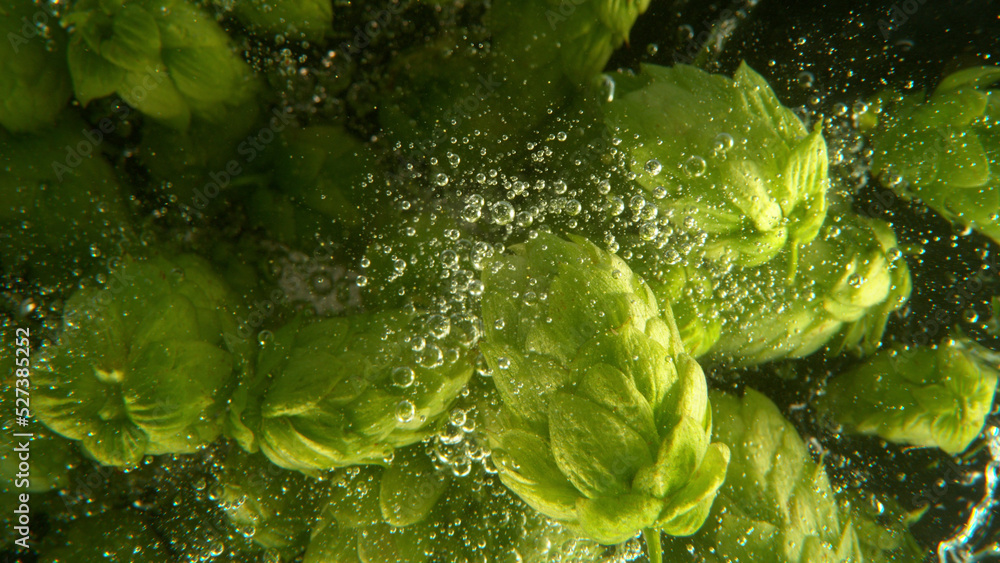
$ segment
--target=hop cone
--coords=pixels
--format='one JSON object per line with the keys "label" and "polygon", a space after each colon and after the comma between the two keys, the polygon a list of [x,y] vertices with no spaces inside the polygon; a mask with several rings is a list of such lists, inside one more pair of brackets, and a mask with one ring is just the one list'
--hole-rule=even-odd
{"label": "hop cone", "polygon": [[939,346],[907,348],[898,346],[880,353],[859,366],[832,380],[818,405],[851,431],[877,435],[889,441],[922,446],[939,447],[952,455],[964,451],[981,431],[990,412],[998,379],[997,362],[987,358],[987,351],[973,342],[950,341]]}
{"label": "hop cone", "polygon": [[752,365],[782,358],[805,357],[827,344],[838,349],[859,346],[868,354],[877,348],[889,314],[904,303],[910,292],[909,271],[896,246],[895,237],[884,223],[848,216],[825,227],[822,235],[803,248],[795,279],[788,280],[786,262],[780,259],[756,268],[736,269],[720,282],[711,299],[723,316],[722,335],[710,352],[711,357],[742,365]]}
{"label": "hop cone", "polygon": [[239,105],[252,98],[255,86],[250,68],[233,50],[230,39],[211,15],[186,0],[150,0],[120,1],[82,0],[73,4],[60,23],[70,30],[67,58],[76,98],[84,105],[96,98],[117,94],[141,112],[166,125],[179,130],[187,129],[193,115],[218,123],[226,107]]}
{"label": "hop cone", "polygon": [[277,331],[261,353],[257,367],[263,390],[252,390],[242,417],[242,426],[234,432],[245,448],[254,452],[258,448],[278,466],[308,473],[356,464],[381,463],[396,448],[424,440],[465,385],[474,368],[471,355],[446,318],[436,315],[418,319],[399,310],[325,319],[316,322],[294,321]]}
{"label": "hop cone", "polygon": [[669,220],[674,233],[705,234],[705,244],[700,247],[705,257],[751,267],[772,260],[787,243],[794,256],[799,246],[815,238],[827,212],[826,192],[829,185],[826,145],[818,125],[810,132],[793,112],[782,105],[763,77],[743,63],[731,79],[682,64],[669,68],[643,64],[641,74],[616,76],[612,101],[604,106],[605,120],[622,141],[620,146],[636,179]]}
{"label": "hop cone", "polygon": [[214,440],[220,434],[226,402],[241,377],[251,368],[249,343],[231,338],[237,327],[236,302],[229,289],[202,259],[189,254],[170,258],[159,256],[140,261],[127,256],[112,272],[104,288],[81,288],[66,301],[63,329],[55,344],[42,348],[37,366],[33,399],[37,417],[57,433],[80,442],[84,450],[101,463],[111,465],[135,465],[145,454],[190,453]]}
{"label": "hop cone", "polygon": [[491,261],[484,272],[483,320],[487,331],[481,348],[492,370],[503,407],[490,431],[495,459],[502,481],[536,510],[601,543],[617,543],[635,536],[641,530],[659,530],[678,535],[691,534],[700,527],[724,478],[729,449],[710,440],[711,420],[704,375],[696,362],[685,353],[668,307],[661,318],[654,296],[624,262],[583,239],[564,240],[544,233],[530,242],[512,248],[513,254]]}
{"label": "hop cone", "polygon": [[867,133],[873,149],[872,170],[881,175],[881,181],[904,198],[916,196],[937,212],[964,225],[979,230],[996,241],[1000,241],[1000,185],[998,178],[1000,151],[1000,95],[986,88],[1000,80],[1000,67],[974,67],[951,74],[940,83],[929,97],[922,92],[905,96],[885,92],[872,102],[870,111],[858,117],[859,127]]}
{"label": "hop cone", "polygon": [[879,548],[870,544],[877,538],[867,534],[875,523],[861,522],[865,534],[858,534],[858,511],[841,509],[822,464],[813,460],[800,436],[770,400],[750,388],[741,399],[718,391],[711,394],[716,439],[729,445],[732,455],[726,480],[706,525],[692,538],[671,540],[665,543],[666,560],[687,560],[716,563],[738,561],[797,563],[856,562],[868,560],[918,561],[922,559],[908,533],[898,525],[879,537]]}

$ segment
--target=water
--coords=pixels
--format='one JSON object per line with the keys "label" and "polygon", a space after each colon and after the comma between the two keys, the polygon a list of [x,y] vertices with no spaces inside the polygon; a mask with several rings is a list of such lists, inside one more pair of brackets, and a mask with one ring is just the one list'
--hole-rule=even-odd
{"label": "water", "polygon": [[[108,345],[164,332],[174,341],[203,340],[228,355],[177,379],[141,372],[148,379],[71,393],[89,406],[64,416],[92,421],[60,437],[39,399],[31,471],[52,479],[31,491],[31,547],[19,560],[84,560],[90,552],[117,561],[318,561],[322,541],[339,537],[373,560],[402,560],[407,534],[420,529],[419,552],[429,561],[643,561],[647,547],[639,538],[600,547],[543,518],[501,484],[511,456],[490,434],[506,394],[528,402],[552,390],[509,379],[524,370],[524,359],[505,349],[491,365],[482,354],[491,338],[513,338],[527,330],[514,313],[489,321],[480,317],[489,275],[502,274],[495,260],[548,233],[580,235],[634,267],[650,262],[649,280],[686,268],[675,313],[687,335],[719,318],[728,336],[816,301],[839,271],[785,293],[787,285],[809,277],[807,252],[778,272],[732,261],[733,240],[718,230],[732,201],[703,198],[757,173],[715,176],[764,142],[720,117],[702,137],[672,128],[638,138],[604,128],[603,106],[629,100],[629,68],[689,64],[730,77],[744,60],[809,130],[820,126],[829,155],[828,217],[819,233],[840,241],[852,228],[831,218],[860,215],[887,222],[898,241],[881,256],[887,264],[907,264],[914,287],[909,299],[890,315],[882,345],[927,345],[960,335],[1000,351],[998,245],[980,230],[950,222],[901,190],[916,180],[898,173],[873,174],[873,143],[860,128],[881,88],[918,93],[956,70],[999,60],[997,7],[989,2],[827,2],[820,5],[740,0],[718,4],[653,1],[603,68],[591,70],[592,96],[557,80],[587,71],[541,44],[509,80],[496,76],[490,57],[529,37],[515,32],[537,20],[540,33],[558,34],[563,21],[587,14],[589,2],[528,8],[495,1],[519,17],[491,14],[486,2],[324,2],[299,25],[275,4],[275,23],[254,22],[233,2],[198,3],[236,43],[234,65],[188,109],[189,130],[159,116],[128,90],[70,106],[71,80],[62,85],[60,128],[12,135],[0,129],[0,192],[9,203],[0,223],[5,368],[16,328],[31,328],[32,369],[44,370],[64,331],[81,327],[99,338],[79,342],[80,362],[113,362],[82,373],[135,375],[147,348]],[[710,354],[701,359],[711,388],[738,394],[751,387],[772,399],[843,497],[859,498],[887,523],[894,510],[911,515],[909,531],[927,557],[945,563],[1000,560],[996,511],[1000,416],[993,405],[980,437],[961,455],[852,434],[820,417],[815,406],[831,379],[861,363],[856,355],[818,353],[741,368]],[[114,275],[129,256],[199,254],[230,289],[225,306],[211,283],[169,296],[173,305],[151,316],[167,294]],[[547,291],[540,275],[513,289],[508,299],[532,314],[535,327],[559,325],[559,291]],[[108,417],[128,417],[141,436],[121,446],[153,443],[122,468],[99,463]],[[405,509],[428,505],[419,529],[363,520],[382,510],[393,478],[410,479]],[[286,329],[325,318],[359,318],[387,311],[401,317],[334,337]],[[71,40],[51,25],[72,6],[21,2],[44,15],[45,51],[59,54]],[[879,283],[868,261],[844,275],[843,295],[856,295]],[[195,415],[159,434],[136,420],[176,411]],[[315,461],[343,454],[370,450],[367,466],[330,467]],[[228,77],[242,74],[254,85],[211,102]],[[171,284],[203,283],[197,269],[164,272]],[[656,154],[676,136],[691,141],[679,155]],[[795,222],[782,198],[771,210],[789,230]],[[288,368],[302,374],[282,389],[268,387]],[[135,292],[129,312],[100,308]],[[762,204],[763,195],[740,193],[741,211]],[[97,522],[121,534],[98,546]],[[703,553],[697,539],[677,545],[695,560]],[[757,329],[741,349],[763,346],[769,336]],[[52,163],[68,164],[67,178],[46,177]],[[714,294],[725,311],[696,309]],[[4,557],[11,558],[14,528],[6,526]],[[282,358],[294,344],[307,351],[291,362]],[[15,458],[4,446],[4,479]],[[553,345],[539,335],[531,352]],[[4,402],[13,402],[12,383],[5,383]],[[761,238],[745,255],[773,243]],[[16,492],[12,476],[1,494]],[[241,342],[255,351],[240,357]]]}

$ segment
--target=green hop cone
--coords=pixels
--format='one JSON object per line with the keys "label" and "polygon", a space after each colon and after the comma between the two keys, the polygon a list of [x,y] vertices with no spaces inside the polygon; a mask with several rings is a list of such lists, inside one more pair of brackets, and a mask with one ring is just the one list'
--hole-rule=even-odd
{"label": "green hop cone", "polygon": [[[827,149],[818,123],[811,132],[791,110],[783,107],[763,77],[743,63],[733,79],[681,64],[670,68],[644,64],[639,75],[615,75],[612,100],[604,105],[606,122],[622,141],[620,147],[636,179],[670,221],[675,233],[707,234],[706,243],[697,247],[708,259],[732,261],[743,266],[763,265],[788,245],[793,259],[799,246],[810,242],[818,233],[827,211],[826,193],[829,185]],[[789,266],[793,273],[796,264],[794,258]]]}
{"label": "green hop cone", "polygon": [[[729,446],[731,457],[727,478],[705,526],[693,538],[671,539],[664,544],[666,560],[693,560],[713,563],[731,561],[779,562],[784,563],[856,562],[866,560],[851,511],[841,509],[823,465],[814,461],[801,437],[770,400],[752,389],[748,389],[742,398],[714,391],[710,394],[715,425],[715,438]],[[901,548],[891,560],[919,562],[922,558]],[[882,555],[881,551],[866,545],[867,555]],[[871,557],[876,562],[882,557]],[[888,547],[899,548],[895,543]]]}
{"label": "green hop cone", "polygon": [[837,351],[858,346],[868,354],[877,348],[890,312],[902,306],[910,292],[909,271],[896,246],[895,237],[884,223],[849,215],[838,221],[830,221],[821,235],[802,248],[796,278],[787,280],[787,263],[793,259],[786,250],[779,259],[756,268],[735,269],[717,285],[714,301],[722,311],[723,322],[721,336],[709,354],[713,360],[722,360],[738,365],[754,365],[777,359],[805,357],[828,344]]}
{"label": "green hop cone", "polygon": [[494,458],[503,483],[538,511],[589,538],[607,544],[625,541],[643,530],[660,530],[673,535],[689,535],[700,527],[725,476],[729,449],[710,440],[711,420],[704,375],[698,363],[685,352],[668,307],[661,312],[651,291],[621,259],[578,237],[569,241],[544,233],[528,243],[512,247],[513,254],[488,262],[484,271],[483,323],[487,329],[481,346],[504,406],[490,429]]}
{"label": "green hop cone", "polygon": [[238,106],[252,96],[255,86],[250,68],[235,52],[229,38],[212,16],[188,0],[80,0],[63,16],[62,25],[69,30],[68,62],[76,97],[83,106],[96,98],[117,94],[130,105],[154,119],[175,129],[185,130],[193,115],[215,122],[227,106]]}
{"label": "green hop cone", "polygon": [[1000,67],[974,67],[948,75],[929,96],[922,92],[904,96],[888,92],[873,99],[869,111],[858,118],[859,126],[868,136],[873,150],[872,171],[879,174],[882,182],[905,198],[915,196],[945,217],[982,232],[996,241],[1000,241],[1000,187],[998,163],[1000,156],[1000,92],[988,87],[1000,81]]}
{"label": "green hop cone", "polygon": [[259,403],[244,410],[242,426],[250,431],[237,436],[245,448],[254,452],[258,447],[275,465],[308,473],[357,464],[380,464],[396,448],[424,440],[467,382],[473,370],[473,359],[468,346],[451,332],[450,321],[439,315],[420,315],[398,311],[385,311],[306,322],[300,318],[275,332],[273,340],[262,349],[256,371],[266,379],[266,389],[256,399]]}
{"label": "green hop cone", "polygon": [[127,256],[111,273],[105,286],[81,288],[66,301],[63,328],[56,343],[43,347],[38,356],[32,400],[38,418],[57,433],[80,442],[83,450],[103,465],[133,466],[146,454],[191,453],[218,437],[224,408],[236,383],[249,368],[250,347],[226,335],[236,334],[236,307],[233,295],[204,260],[189,254],[171,258],[156,256],[141,261]]}
{"label": "green hop cone", "polygon": [[57,24],[55,17],[43,6],[21,0],[3,0],[0,4],[0,54],[0,125],[12,132],[35,131],[53,123],[66,104],[71,94],[70,80],[65,57],[66,34]]}
{"label": "green hop cone", "polygon": [[979,434],[990,411],[998,379],[997,362],[987,351],[973,342],[953,340],[934,347],[895,347],[881,352],[857,367],[831,380],[818,406],[850,431],[876,435],[888,441],[921,446],[938,447],[951,454],[958,454],[965,450]]}

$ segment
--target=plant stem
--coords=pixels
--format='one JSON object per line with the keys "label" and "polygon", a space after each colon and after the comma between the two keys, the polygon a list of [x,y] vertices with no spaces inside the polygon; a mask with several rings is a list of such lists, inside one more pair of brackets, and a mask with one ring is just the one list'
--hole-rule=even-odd
{"label": "plant stem", "polygon": [[660,534],[659,530],[647,529],[642,532],[646,543],[648,559],[650,563],[662,563],[663,559]]}

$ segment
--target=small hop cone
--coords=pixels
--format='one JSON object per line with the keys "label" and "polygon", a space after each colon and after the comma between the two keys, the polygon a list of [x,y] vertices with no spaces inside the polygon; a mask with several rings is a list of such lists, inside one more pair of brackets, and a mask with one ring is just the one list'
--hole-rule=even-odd
{"label": "small hop cone", "polygon": [[487,330],[482,346],[504,405],[489,429],[501,480],[533,508],[599,542],[609,544],[627,540],[646,528],[674,535],[692,534],[700,527],[725,476],[729,455],[727,447],[710,441],[711,421],[704,375],[698,363],[685,352],[669,308],[662,317],[653,294],[623,261],[579,237],[568,241],[545,233],[488,264],[484,276],[483,320]]}

